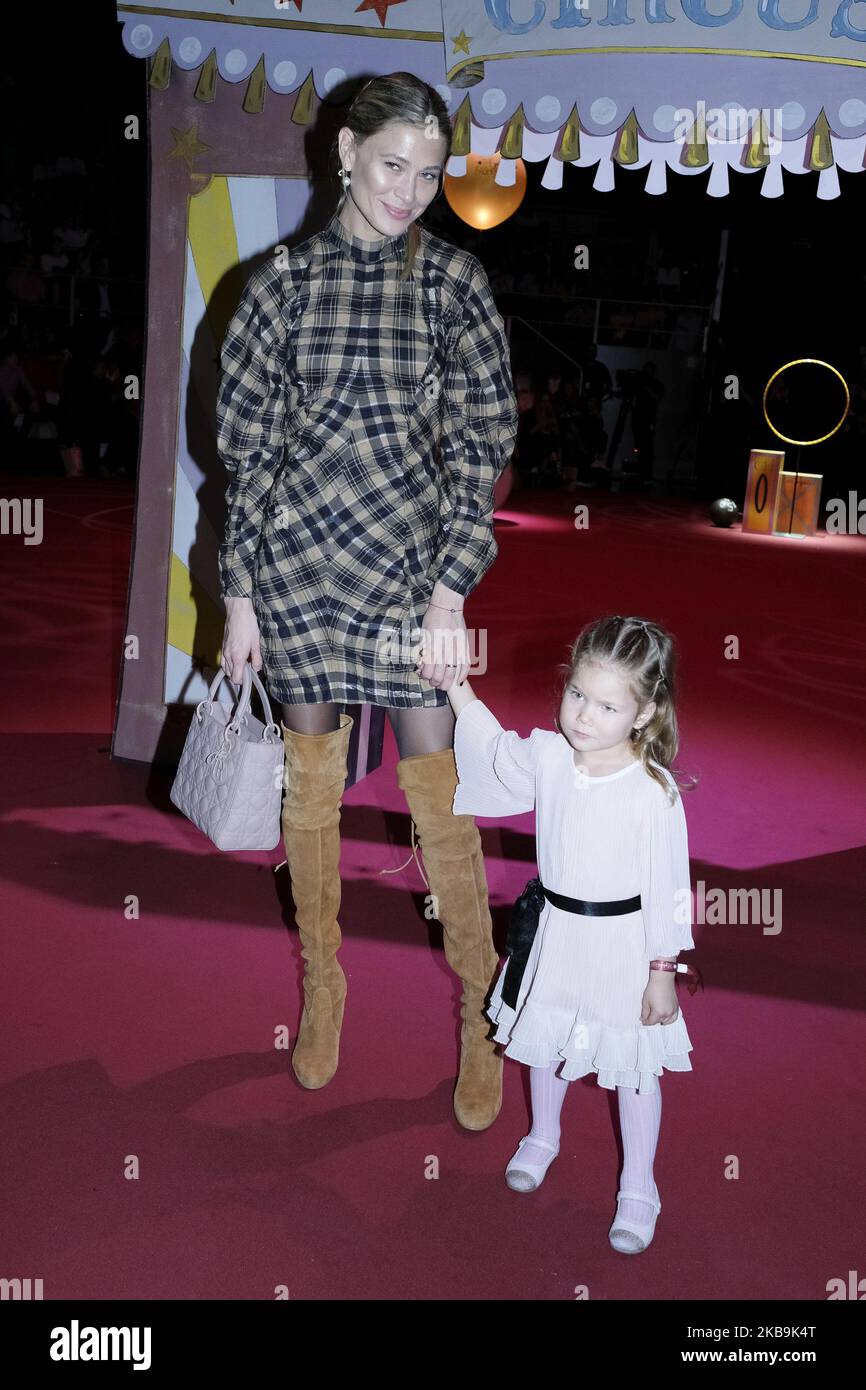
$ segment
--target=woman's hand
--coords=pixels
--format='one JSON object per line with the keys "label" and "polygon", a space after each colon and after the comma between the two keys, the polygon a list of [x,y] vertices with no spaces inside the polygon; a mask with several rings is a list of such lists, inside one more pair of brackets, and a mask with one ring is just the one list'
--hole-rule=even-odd
{"label": "woman's hand", "polygon": [[226,617],[220,664],[230,680],[239,686],[242,682],[245,663],[249,660],[254,671],[259,672],[263,665],[260,646],[260,636],[252,600],[246,597],[225,597]]}
{"label": "woman's hand", "polygon": [[454,684],[458,684],[467,677],[470,667],[467,629],[461,612],[452,613],[439,607],[430,606],[426,611],[421,623],[421,656],[419,660],[419,674],[434,685],[446,691]]}
{"label": "woman's hand", "polygon": [[641,1023],[646,1026],[657,1024],[669,1024],[675,1021],[679,1013],[673,972],[660,972],[650,971],[650,979],[642,996]]}

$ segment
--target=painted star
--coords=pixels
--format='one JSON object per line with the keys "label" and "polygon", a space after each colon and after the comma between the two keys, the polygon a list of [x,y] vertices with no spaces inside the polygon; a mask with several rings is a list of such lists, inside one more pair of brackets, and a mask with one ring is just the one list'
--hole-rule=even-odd
{"label": "painted star", "polygon": [[390,5],[405,3],[405,0],[362,0],[355,12],[359,13],[370,10],[374,10],[378,17],[382,26],[385,27],[388,10]]}
{"label": "painted star", "polygon": [[454,52],[462,51],[468,55],[469,51],[470,38],[466,35],[463,29],[454,41]]}
{"label": "painted star", "polygon": [[175,156],[183,159],[187,165],[188,171],[192,172],[192,163],[196,156],[211,148],[197,139],[198,122],[194,122],[188,130],[182,131],[172,127],[171,132],[175,140],[175,147],[169,152],[170,156]]}

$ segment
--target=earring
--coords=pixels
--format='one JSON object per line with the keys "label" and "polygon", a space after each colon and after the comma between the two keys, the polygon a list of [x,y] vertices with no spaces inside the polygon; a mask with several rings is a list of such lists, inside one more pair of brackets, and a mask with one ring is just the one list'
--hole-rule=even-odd
{"label": "earring", "polygon": [[341,164],[339,175],[344,189],[348,187],[351,181],[350,171],[347,171]]}

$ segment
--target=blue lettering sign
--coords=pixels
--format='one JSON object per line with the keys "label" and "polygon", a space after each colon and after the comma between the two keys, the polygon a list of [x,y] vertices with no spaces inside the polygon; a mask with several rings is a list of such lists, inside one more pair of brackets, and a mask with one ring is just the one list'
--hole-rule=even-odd
{"label": "blue lettering sign", "polygon": [[799,30],[813,23],[818,17],[818,0],[810,0],[809,13],[800,21],[789,21],[782,19],[779,13],[779,6],[782,0],[760,0],[758,12],[761,20],[770,27],[778,30],[789,31]]}
{"label": "blue lettering sign", "polygon": [[706,12],[706,0],[681,0],[683,10],[687,18],[705,27],[720,27],[732,21],[741,13],[743,6],[743,0],[733,0],[729,9],[724,15],[717,15]]}
{"label": "blue lettering sign", "polygon": [[537,0],[532,16],[525,23],[520,24],[513,20],[510,13],[510,6],[511,0],[485,0],[485,8],[489,19],[500,31],[516,35],[525,34],[539,25],[545,16],[545,7],[541,0]]}
{"label": "blue lettering sign", "polygon": [[591,22],[589,17],[578,12],[576,6],[581,0],[560,0],[560,10],[559,17],[551,22],[551,27],[555,29],[578,27],[583,27]]}
{"label": "blue lettering sign", "polygon": [[607,13],[605,17],[599,20],[599,26],[614,25],[629,25],[635,22],[628,14],[628,0],[608,0]]}
{"label": "blue lettering sign", "polygon": [[851,25],[849,18],[851,7],[855,0],[843,0],[833,18],[830,31],[833,38],[844,37],[861,41],[866,40],[866,30]]}

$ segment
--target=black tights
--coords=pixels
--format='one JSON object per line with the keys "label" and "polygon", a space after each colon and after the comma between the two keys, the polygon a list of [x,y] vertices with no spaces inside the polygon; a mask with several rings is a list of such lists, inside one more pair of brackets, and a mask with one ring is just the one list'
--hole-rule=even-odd
{"label": "black tights", "polygon": [[[438,707],[404,708],[386,708],[397,744],[400,757],[403,758],[453,747],[455,718],[449,703]],[[342,707],[334,703],[282,705],[282,719],[287,729],[304,734],[318,734],[335,731],[339,726],[339,717]]]}

